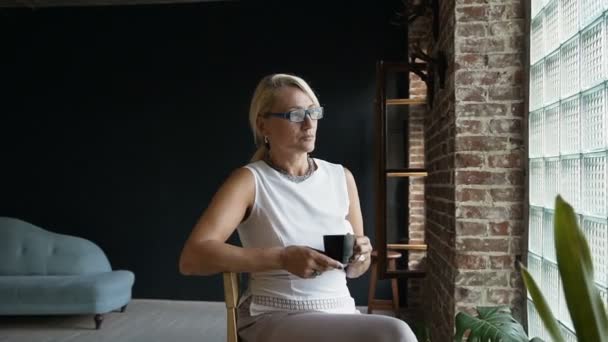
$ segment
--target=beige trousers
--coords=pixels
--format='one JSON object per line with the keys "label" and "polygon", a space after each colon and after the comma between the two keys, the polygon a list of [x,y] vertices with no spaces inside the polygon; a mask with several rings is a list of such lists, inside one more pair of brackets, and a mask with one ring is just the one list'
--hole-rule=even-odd
{"label": "beige trousers", "polygon": [[323,342],[417,342],[416,338],[409,326],[403,321],[389,316],[362,314],[334,314],[311,311],[286,312],[270,313],[257,316],[249,316],[249,300],[242,303],[238,311],[239,335],[242,342],[302,342],[306,341]]}

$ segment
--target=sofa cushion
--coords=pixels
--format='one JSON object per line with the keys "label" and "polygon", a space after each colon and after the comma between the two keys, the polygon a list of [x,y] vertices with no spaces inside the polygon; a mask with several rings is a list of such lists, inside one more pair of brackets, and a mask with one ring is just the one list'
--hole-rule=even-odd
{"label": "sofa cushion", "polygon": [[127,304],[131,298],[131,289],[134,282],[134,274],[129,271],[115,271],[75,276],[0,276],[0,315],[72,314],[91,313],[105,313],[119,308]]}
{"label": "sofa cushion", "polygon": [[104,272],[111,271],[109,261],[101,249],[90,241],[77,237],[50,232],[18,219],[7,217],[0,217],[0,275],[72,275]]}

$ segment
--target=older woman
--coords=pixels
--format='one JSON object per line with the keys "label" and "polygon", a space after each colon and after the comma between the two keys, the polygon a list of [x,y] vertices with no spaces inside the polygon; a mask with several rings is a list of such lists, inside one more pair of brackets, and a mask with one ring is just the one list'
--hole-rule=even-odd
{"label": "older woman", "polygon": [[[342,166],[311,157],[308,154],[314,150],[318,122],[324,114],[315,94],[305,81],[298,77],[284,74],[275,74],[263,78],[256,89],[251,103],[249,119],[258,149],[250,164],[234,171],[217,192],[194,228],[184,247],[180,260],[180,272],[187,275],[206,275],[225,271],[251,273],[249,285],[239,305],[239,335],[243,341],[350,341],[417,341],[410,329],[403,321],[385,316],[360,314],[348,289],[345,279],[358,277],[369,269],[371,247],[369,239],[365,236],[356,185],[352,174]],[[320,252],[323,248],[323,235],[349,233],[356,235],[353,257],[346,266]],[[243,244],[242,248],[224,243],[236,228]]]}

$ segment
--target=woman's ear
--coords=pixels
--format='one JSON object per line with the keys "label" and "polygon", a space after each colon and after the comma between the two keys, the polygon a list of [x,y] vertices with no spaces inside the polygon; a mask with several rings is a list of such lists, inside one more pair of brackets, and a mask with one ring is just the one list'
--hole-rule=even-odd
{"label": "woman's ear", "polygon": [[264,119],[261,115],[259,115],[256,120],[256,126],[259,133],[263,136],[267,136],[266,127],[266,123]]}

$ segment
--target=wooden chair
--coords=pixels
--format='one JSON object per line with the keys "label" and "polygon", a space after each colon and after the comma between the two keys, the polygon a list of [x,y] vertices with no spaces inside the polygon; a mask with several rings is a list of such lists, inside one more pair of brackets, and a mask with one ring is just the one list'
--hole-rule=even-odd
{"label": "wooden chair", "polygon": [[224,295],[227,312],[227,342],[237,342],[239,341],[237,329],[237,308],[240,295],[239,286],[240,279],[238,273],[230,272],[224,272],[223,275]]}
{"label": "wooden chair", "polygon": [[[370,268],[371,270],[370,283],[368,295],[368,308],[367,313],[370,314],[375,310],[392,310],[397,318],[398,317],[400,308],[399,305],[399,300],[398,277],[390,277],[392,300],[375,299],[378,276],[378,251],[374,250],[371,255],[371,263]],[[396,259],[402,258],[402,253],[397,251],[398,249],[406,252],[411,251],[427,251],[427,244],[386,244],[387,270],[390,271],[396,271]],[[409,275],[416,277],[424,276],[426,272],[422,271],[414,271]],[[405,271],[409,273],[411,271]]]}
{"label": "wooden chair", "polygon": [[[391,300],[383,300],[375,298],[378,272],[377,269],[377,251],[373,251],[371,254],[371,264],[370,266],[371,270],[370,283],[368,295],[368,308],[367,313],[369,314],[373,313],[373,310],[392,310],[397,318],[398,317],[399,311],[399,297],[398,282],[397,278],[390,279],[391,284],[392,298]],[[403,254],[393,251],[387,251],[388,266],[388,270],[396,270],[396,259],[400,258]]]}

